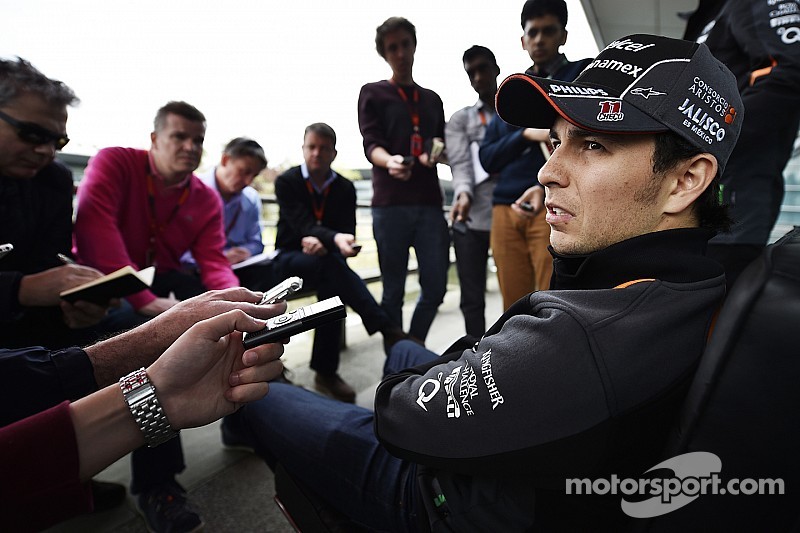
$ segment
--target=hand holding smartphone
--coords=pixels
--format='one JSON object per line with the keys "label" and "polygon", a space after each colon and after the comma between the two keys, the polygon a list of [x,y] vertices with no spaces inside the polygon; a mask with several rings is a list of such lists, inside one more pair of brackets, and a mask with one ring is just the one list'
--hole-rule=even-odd
{"label": "hand holding smartphone", "polygon": [[246,334],[243,339],[245,350],[267,343],[279,341],[301,332],[306,331],[327,323],[345,318],[346,314],[345,306],[337,296],[298,309],[292,312],[277,316],[268,320],[264,329],[258,332]]}

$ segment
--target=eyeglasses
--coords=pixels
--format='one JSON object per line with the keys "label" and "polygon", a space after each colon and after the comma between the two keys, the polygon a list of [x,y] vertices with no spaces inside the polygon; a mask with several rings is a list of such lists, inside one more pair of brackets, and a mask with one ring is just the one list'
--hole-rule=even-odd
{"label": "eyeglasses", "polygon": [[0,118],[16,129],[18,137],[23,141],[37,146],[47,144],[53,144],[56,150],[61,150],[68,144],[69,139],[66,135],[55,133],[34,123],[20,121],[0,111]]}

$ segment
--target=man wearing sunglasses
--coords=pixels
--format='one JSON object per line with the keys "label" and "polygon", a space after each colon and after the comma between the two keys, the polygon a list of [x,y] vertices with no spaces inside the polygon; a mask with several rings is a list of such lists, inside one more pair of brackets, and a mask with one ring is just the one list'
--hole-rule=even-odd
{"label": "man wearing sunglasses", "polygon": [[72,90],[61,82],[48,79],[26,61],[19,58],[15,60],[0,60],[0,243],[12,243],[15,249],[0,261],[0,337],[5,348],[40,345],[56,348],[89,341],[98,334],[93,327],[105,317],[106,307],[81,301],[71,304],[60,300],[59,292],[101,277],[101,272],[88,267],[62,263],[58,254],[69,255],[72,242],[72,213],[73,183],[70,171],[54,159],[55,155],[69,140],[66,133],[67,107],[79,102]]}

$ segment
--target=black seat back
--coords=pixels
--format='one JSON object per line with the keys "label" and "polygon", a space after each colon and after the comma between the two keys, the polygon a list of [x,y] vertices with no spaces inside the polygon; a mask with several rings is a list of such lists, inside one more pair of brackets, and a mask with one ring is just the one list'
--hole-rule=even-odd
{"label": "black seat back", "polygon": [[[800,227],[796,227],[779,241],[768,247],[759,259],[749,266],[737,281],[723,307],[682,409],[679,421],[671,436],[664,459],[692,452],[711,452],[721,460],[720,476],[722,489],[732,479],[783,479],[785,495],[701,495],[683,507],[654,518],[636,521],[637,531],[795,531],[800,525],[800,326]],[[738,487],[749,490],[754,486],[747,483]]]}

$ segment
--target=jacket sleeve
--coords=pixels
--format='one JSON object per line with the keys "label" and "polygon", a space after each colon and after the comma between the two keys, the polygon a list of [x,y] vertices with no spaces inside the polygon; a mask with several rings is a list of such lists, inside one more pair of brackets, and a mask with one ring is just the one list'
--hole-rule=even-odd
{"label": "jacket sleeve", "polygon": [[[753,73],[749,86],[741,92],[746,112],[749,108],[748,101],[754,98],[768,98],[770,94],[793,95],[796,99],[800,93],[800,33],[795,24],[790,23],[795,20],[800,7],[800,3],[795,0],[779,4],[764,1],[760,2],[733,2],[728,8],[732,10],[729,19],[733,27],[731,33],[747,56]],[[794,14],[795,18],[783,16],[787,13]],[[782,11],[789,6],[793,8]]]}
{"label": "jacket sleeve", "polygon": [[512,315],[495,334],[484,337],[475,351],[466,349],[459,357],[408,370],[388,377],[378,387],[375,403],[375,427],[378,438],[392,454],[428,466],[465,474],[488,473],[519,474],[522,470],[539,470],[543,465],[538,463],[536,450],[546,449],[558,456],[558,441],[585,431],[606,419],[609,413],[602,382],[584,326],[568,312],[555,306],[541,305],[530,314]]}
{"label": "jacket sleeve", "polygon": [[445,129],[445,139],[448,157],[451,169],[454,193],[454,198],[458,198],[459,194],[465,192],[472,198],[475,180],[469,136],[467,131],[469,120],[468,112],[469,108],[465,108],[453,114]]}
{"label": "jacket sleeve", "polygon": [[504,167],[518,159],[519,155],[531,146],[523,137],[523,129],[510,125],[498,117],[489,123],[479,151],[479,158],[482,166],[488,173],[497,173],[502,171]]}
{"label": "jacket sleeve", "polygon": [[40,347],[17,349],[0,349],[0,403],[3,407],[0,411],[0,426],[11,423],[56,405],[65,400],[76,400],[97,390],[93,366],[86,353],[81,349],[76,347],[53,351]]}
{"label": "jacket sleeve", "polygon": [[81,482],[79,478],[79,455],[68,402],[57,406],[0,429],[0,513],[3,517],[3,528],[12,531],[39,531],[75,515],[92,511],[91,484]]}

